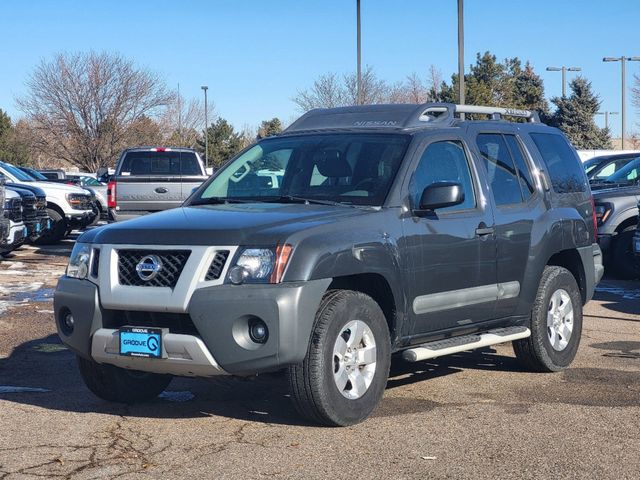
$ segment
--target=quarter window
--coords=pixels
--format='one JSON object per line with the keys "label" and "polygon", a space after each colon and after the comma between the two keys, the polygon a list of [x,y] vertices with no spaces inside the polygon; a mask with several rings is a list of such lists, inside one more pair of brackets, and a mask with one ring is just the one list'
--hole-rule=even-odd
{"label": "quarter window", "polygon": [[411,179],[409,186],[412,208],[418,209],[420,198],[425,188],[432,184],[440,182],[454,182],[460,184],[464,193],[464,201],[459,205],[438,209],[438,212],[463,210],[472,208],[476,206],[473,186],[467,157],[462,143],[458,141],[442,141],[431,143],[425,150]]}
{"label": "quarter window", "polygon": [[579,160],[567,141],[563,136],[555,134],[535,133],[530,133],[531,137],[536,145],[547,167],[549,175],[551,179],[553,190],[557,193],[563,193],[582,192],[586,191],[587,186],[587,182],[585,174]]}

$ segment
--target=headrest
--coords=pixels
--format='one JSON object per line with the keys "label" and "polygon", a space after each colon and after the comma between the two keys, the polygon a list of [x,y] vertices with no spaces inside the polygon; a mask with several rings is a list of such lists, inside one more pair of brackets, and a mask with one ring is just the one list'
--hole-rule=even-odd
{"label": "headrest", "polygon": [[335,149],[328,149],[324,150],[320,150],[314,154],[314,162],[318,169],[319,173],[325,177],[348,177],[352,175],[352,171],[350,165],[343,157],[340,151]]}

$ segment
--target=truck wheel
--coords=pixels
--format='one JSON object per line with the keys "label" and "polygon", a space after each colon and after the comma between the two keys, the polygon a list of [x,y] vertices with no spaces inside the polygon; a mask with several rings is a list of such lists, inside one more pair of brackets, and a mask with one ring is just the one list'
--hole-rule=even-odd
{"label": "truck wheel", "polygon": [[359,292],[344,290],[332,290],[325,295],[316,314],[314,326],[305,360],[300,364],[291,366],[289,370],[290,383],[295,406],[299,413],[308,420],[329,426],[345,426],[355,424],[367,418],[379,403],[385,390],[390,364],[390,338],[385,316],[377,303],[369,296]]}
{"label": "truck wheel", "polygon": [[636,226],[630,226],[621,232],[616,236],[611,257],[611,265],[617,277],[623,279],[635,279],[640,277],[640,261],[637,259],[633,250],[633,238],[636,230]]}
{"label": "truck wheel", "polygon": [[153,399],[166,389],[172,379],[172,376],[123,369],[110,365],[97,363],[77,356],[81,377],[90,391],[100,398],[109,401],[129,404]]}
{"label": "truck wheel", "polygon": [[527,368],[533,371],[546,372],[553,372],[562,370],[568,367],[576,355],[580,341],[582,326],[582,298],[574,276],[565,268],[557,266],[545,266],[531,314],[531,337],[512,342],[514,351],[518,360]]}
{"label": "truck wheel", "polygon": [[56,243],[63,239],[65,236],[67,228],[67,220],[60,213],[53,209],[47,208],[47,213],[51,221],[52,225],[50,230],[35,241],[34,243],[40,245],[48,245]]}

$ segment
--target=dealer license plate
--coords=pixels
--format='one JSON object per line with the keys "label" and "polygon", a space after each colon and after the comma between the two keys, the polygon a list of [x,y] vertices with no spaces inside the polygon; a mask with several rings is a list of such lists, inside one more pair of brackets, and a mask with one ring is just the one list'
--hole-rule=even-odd
{"label": "dealer license plate", "polygon": [[157,328],[131,327],[127,326],[119,329],[120,345],[120,355],[153,358],[161,358],[162,354],[162,330]]}

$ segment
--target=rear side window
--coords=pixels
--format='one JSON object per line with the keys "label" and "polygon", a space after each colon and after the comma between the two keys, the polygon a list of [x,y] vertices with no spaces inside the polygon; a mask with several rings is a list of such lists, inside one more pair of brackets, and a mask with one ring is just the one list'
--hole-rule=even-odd
{"label": "rear side window", "polygon": [[490,186],[492,192],[497,206],[500,206],[520,203],[524,200],[517,171],[512,157],[509,148],[501,134],[480,134],[477,138],[477,144],[486,167]]}
{"label": "rear side window", "polygon": [[163,152],[147,151],[132,151],[126,153],[125,157],[122,162],[119,175],[145,176],[146,175],[200,175],[202,174],[197,157],[194,152],[167,151]]}
{"label": "rear side window", "polygon": [[587,182],[583,168],[575,154],[565,138],[560,135],[541,133],[531,133],[530,135],[537,147],[547,167],[548,173],[551,179],[553,190],[557,193],[565,193],[582,192],[586,191],[586,186]]}
{"label": "rear side window", "polygon": [[526,201],[534,194],[535,188],[530,167],[525,159],[521,144],[514,135],[503,135],[514,161],[517,171],[522,194],[525,201]]}

